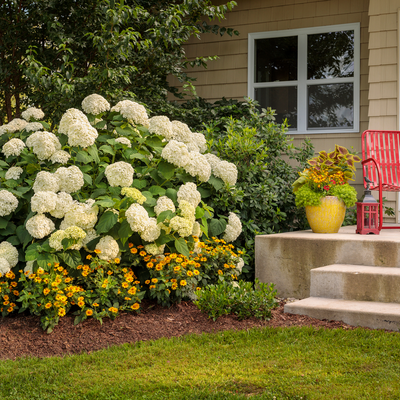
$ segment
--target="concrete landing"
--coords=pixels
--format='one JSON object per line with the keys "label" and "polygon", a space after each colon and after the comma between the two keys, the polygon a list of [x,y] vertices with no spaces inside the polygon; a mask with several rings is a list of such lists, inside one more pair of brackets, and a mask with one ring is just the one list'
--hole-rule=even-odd
{"label": "concrete landing", "polygon": [[356,226],[342,227],[337,234],[320,234],[314,233],[310,230],[267,235],[260,235],[255,237],[255,254],[256,258],[255,273],[257,278],[264,282],[274,282],[280,297],[292,297],[302,299],[310,296],[310,273],[312,269],[334,264],[344,264],[363,265],[375,267],[400,268],[400,229],[392,230],[382,230],[380,235],[360,235],[355,233]]}
{"label": "concrete landing", "polygon": [[353,326],[357,326],[368,327],[374,329],[385,329],[395,331],[400,331],[400,304],[394,303],[386,303],[366,301],[367,302],[311,297],[309,298],[286,304],[284,308],[284,312],[294,314],[307,315],[314,318],[341,321]]}

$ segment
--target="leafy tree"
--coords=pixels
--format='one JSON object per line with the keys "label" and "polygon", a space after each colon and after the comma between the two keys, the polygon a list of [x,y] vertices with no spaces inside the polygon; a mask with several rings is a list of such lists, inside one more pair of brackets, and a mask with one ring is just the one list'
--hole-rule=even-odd
{"label": "leafy tree", "polygon": [[0,112],[0,124],[20,116],[21,111],[28,105],[42,106],[50,120],[57,121],[60,117],[56,111],[78,106],[76,100],[92,93],[99,93],[109,100],[124,97],[135,97],[154,108],[166,103],[167,92],[177,93],[177,89],[169,85],[167,77],[172,74],[189,85],[193,83],[186,70],[189,65],[206,66],[207,61],[215,57],[198,58],[190,62],[186,58],[182,45],[193,35],[197,36],[209,32],[222,35],[226,33],[230,35],[238,32],[210,23],[224,19],[225,14],[237,4],[234,0],[219,6],[213,5],[211,0],[200,1],[186,0],[159,1],[149,0],[87,0],[83,2],[75,0],[5,0],[0,3],[0,89],[2,101]]}

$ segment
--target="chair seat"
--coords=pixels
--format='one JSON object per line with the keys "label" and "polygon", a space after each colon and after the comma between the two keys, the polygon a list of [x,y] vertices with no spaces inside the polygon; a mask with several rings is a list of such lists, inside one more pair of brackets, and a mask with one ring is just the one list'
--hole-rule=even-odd
{"label": "chair seat", "polygon": [[[388,184],[382,183],[382,189],[385,191],[400,192],[400,186],[391,184]],[[370,190],[379,190],[379,185],[375,185],[377,186],[370,186]]]}

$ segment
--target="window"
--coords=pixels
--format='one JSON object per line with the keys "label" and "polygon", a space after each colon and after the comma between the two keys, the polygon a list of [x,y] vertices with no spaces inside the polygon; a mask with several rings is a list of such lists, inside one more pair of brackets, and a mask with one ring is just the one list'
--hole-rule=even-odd
{"label": "window", "polygon": [[257,33],[249,33],[248,96],[258,101],[263,108],[271,107],[277,111],[277,122],[281,123],[286,119],[289,125],[290,133],[314,133],[359,132],[359,23],[304,29]]}

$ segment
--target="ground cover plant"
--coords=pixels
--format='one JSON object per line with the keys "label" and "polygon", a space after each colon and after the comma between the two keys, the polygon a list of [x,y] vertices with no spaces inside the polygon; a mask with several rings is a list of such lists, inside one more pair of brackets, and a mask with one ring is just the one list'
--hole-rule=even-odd
{"label": "ground cover plant", "polygon": [[400,384],[398,378],[400,367],[398,349],[400,342],[400,334],[358,328],[348,331],[341,329],[326,330],[305,327],[301,328],[260,328],[236,332],[226,331],[215,334],[189,335],[177,338],[128,344],[89,354],[48,358],[22,358],[15,361],[0,361],[0,395],[3,400],[48,399],[125,400],[132,399],[275,399],[393,399],[400,397]]}
{"label": "ground cover plant", "polygon": [[92,316],[100,321],[105,317],[114,318],[121,311],[139,311],[141,300],[146,293],[166,305],[186,297],[195,297],[196,290],[216,280],[236,280],[243,267],[242,252],[229,245],[241,234],[242,224],[232,207],[227,214],[217,213],[206,202],[217,194],[229,200],[237,179],[236,165],[209,154],[205,137],[190,130],[186,124],[159,115],[149,119],[144,106],[130,100],[120,101],[112,107],[103,97],[93,93],[82,101],[83,112],[77,109],[66,110],[56,130],[50,132],[41,109],[29,108],[21,116],[0,127],[0,145],[4,158],[0,163],[1,190],[0,195],[0,310],[3,316],[19,310],[42,316],[42,326],[50,332],[59,319],[70,311],[76,313],[76,323]]}

